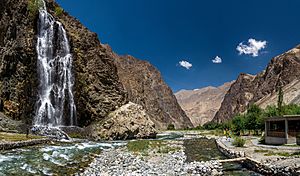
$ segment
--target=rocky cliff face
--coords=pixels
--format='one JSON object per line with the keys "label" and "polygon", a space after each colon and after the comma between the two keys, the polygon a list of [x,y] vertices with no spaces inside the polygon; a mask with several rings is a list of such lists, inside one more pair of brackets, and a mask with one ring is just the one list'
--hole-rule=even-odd
{"label": "rocky cliff face", "polygon": [[[246,74],[241,74],[225,96],[220,109],[216,114],[213,121],[218,122],[222,122],[227,120],[233,117],[236,113],[244,112],[249,104],[255,103],[259,101],[267,103],[267,102],[261,99],[274,95],[279,86],[285,87],[297,80],[300,76],[300,45],[291,50],[272,59],[264,71],[254,76]],[[297,99],[297,95],[293,96]]]}
{"label": "rocky cliff face", "polygon": [[[282,88],[283,93],[283,103],[286,104],[300,104],[300,80],[298,79],[296,79]],[[260,107],[264,109],[268,106],[277,106],[278,96],[278,92],[274,92],[266,96],[259,100],[254,104],[256,104]]]}
{"label": "rocky cliff face", "polygon": [[176,93],[175,94],[179,104],[186,113],[190,119],[194,126],[202,125],[212,120],[214,116],[219,109],[223,100],[225,95],[233,82],[229,82],[217,87],[213,87],[211,86],[200,89],[190,90],[182,90]]}
{"label": "rocky cliff face", "polygon": [[[77,109],[77,118],[79,126],[87,126],[96,121],[100,121],[107,117],[108,114],[125,104],[130,100],[135,103],[142,105],[155,123],[158,128],[165,128],[169,123],[173,123],[178,127],[182,127],[191,126],[191,123],[185,114],[179,106],[171,90],[162,80],[159,72],[150,64],[146,62],[138,60],[128,56],[124,57],[119,57],[99,41],[97,35],[86,28],[77,20],[64,11],[58,11],[59,7],[54,0],[48,0],[46,5],[48,13],[52,14],[57,21],[61,22],[66,30],[71,47],[71,52],[73,56],[73,69],[75,77],[74,96],[75,102]],[[37,89],[38,85],[37,72],[36,38],[38,21],[38,14],[31,16],[28,7],[29,0],[1,0],[0,4],[0,110],[6,115],[11,118],[25,120],[29,125],[35,114],[35,105],[37,98]],[[128,99],[126,92],[128,92]]]}
{"label": "rocky cliff face", "polygon": [[148,62],[136,59],[131,56],[123,56],[121,57],[116,57],[116,64],[118,68],[118,74],[121,81],[124,87],[128,94],[128,99],[133,102],[137,104],[141,105],[145,108],[151,119],[155,124],[157,128],[164,129],[170,124],[174,124],[176,128],[192,127],[192,125],[189,119],[179,105],[172,91],[163,80],[159,71],[152,65]]}
{"label": "rocky cliff face", "polygon": [[172,91],[168,86],[163,80],[159,71],[152,65],[149,62],[137,59],[129,55],[125,56],[119,56],[111,50],[110,46],[106,45],[101,46],[106,47],[110,54],[115,60],[116,65],[118,69],[118,73],[120,80],[128,94],[128,100],[132,102],[142,106],[146,111],[149,114],[150,118],[155,124],[157,129],[166,129],[169,124],[174,124],[176,128],[183,128],[192,126],[191,122],[179,105]]}
{"label": "rocky cliff face", "polygon": [[[0,94],[0,108],[6,115],[15,119],[28,119],[28,122],[33,118],[37,92],[37,80],[36,49],[37,15],[31,17],[28,8],[28,0],[6,0],[0,2],[0,83],[1,87]],[[54,9],[59,6],[53,1],[47,1],[47,9],[55,18],[63,24],[67,32],[71,46],[71,52],[73,55],[73,67],[75,75],[75,88],[74,92],[77,109],[77,118],[80,126],[84,126],[88,125],[93,121],[102,119],[110,112],[121,106],[127,102],[125,93],[122,86],[119,81],[116,67],[114,63],[113,58],[108,55],[106,50],[100,43],[96,34],[91,32],[86,28],[77,20],[64,12],[57,14]]]}
{"label": "rocky cliff face", "polygon": [[36,55],[35,46],[36,42],[35,38],[36,30],[36,23],[34,19],[29,18],[29,13],[27,9],[27,0],[1,0],[0,3],[0,111],[4,112],[8,116],[14,119],[21,119],[30,121],[33,116],[34,108],[34,104],[36,100],[37,77],[36,62]]}
{"label": "rocky cliff face", "polygon": [[[77,108],[77,117],[78,121],[81,126],[90,124],[93,121],[105,118],[109,112],[113,111],[127,102],[126,94],[119,80],[116,67],[114,63],[114,59],[108,53],[105,47],[102,47],[96,33],[90,31],[77,20],[64,12],[56,18],[65,26],[69,38],[74,59],[75,86],[74,95],[75,93],[75,101]],[[48,11],[57,17],[55,10],[54,10],[57,5],[52,0],[48,5]]]}

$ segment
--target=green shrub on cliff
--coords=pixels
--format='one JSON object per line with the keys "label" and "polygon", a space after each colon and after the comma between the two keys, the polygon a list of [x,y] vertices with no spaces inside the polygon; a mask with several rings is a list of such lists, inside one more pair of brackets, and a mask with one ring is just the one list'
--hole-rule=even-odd
{"label": "green shrub on cliff", "polygon": [[60,7],[55,7],[55,15],[58,16],[62,15],[62,14],[64,10]]}
{"label": "green shrub on cliff", "polygon": [[170,124],[167,126],[167,130],[175,130],[175,128],[174,124]]}
{"label": "green shrub on cliff", "polygon": [[29,10],[29,15],[32,19],[33,18],[38,14],[39,8],[43,6],[43,1],[41,0],[29,0],[27,8],[28,12]]}

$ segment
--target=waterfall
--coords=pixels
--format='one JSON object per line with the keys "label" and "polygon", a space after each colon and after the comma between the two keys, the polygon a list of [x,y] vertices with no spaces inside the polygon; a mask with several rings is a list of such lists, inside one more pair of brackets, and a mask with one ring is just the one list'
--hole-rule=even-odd
{"label": "waterfall", "polygon": [[37,58],[37,64],[39,84],[38,91],[38,99],[36,103],[36,108],[34,122],[34,126],[46,126],[50,127],[69,126],[76,126],[76,108],[72,91],[74,83],[74,78],[72,74],[72,56],[70,52],[70,47],[66,32],[62,24],[54,19],[52,15],[47,12],[46,6],[44,1],[40,0],[42,5],[39,10],[37,45],[36,48],[38,57]]}

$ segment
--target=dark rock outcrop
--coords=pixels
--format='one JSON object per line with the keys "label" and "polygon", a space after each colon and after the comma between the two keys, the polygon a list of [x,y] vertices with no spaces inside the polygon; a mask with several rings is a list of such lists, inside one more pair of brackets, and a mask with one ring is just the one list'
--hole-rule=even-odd
{"label": "dark rock outcrop", "polygon": [[[6,115],[14,119],[21,119],[30,124],[34,116],[34,108],[37,97],[37,88],[38,84],[37,77],[36,48],[37,16],[31,16],[28,7],[29,0],[1,0],[0,13],[0,108]],[[71,51],[73,55],[73,67],[75,75],[75,88],[74,92],[77,111],[78,124],[81,126],[89,125],[92,121],[101,120],[110,112],[121,106],[127,102],[125,93],[122,86],[119,81],[116,67],[113,61],[113,58],[108,55],[105,48],[101,46],[96,34],[91,32],[86,28],[77,20],[64,12],[56,15],[55,8],[59,6],[52,0],[48,0],[47,5],[48,11],[59,21],[63,24],[67,32],[71,47]]]}
{"label": "dark rock outcrop", "polygon": [[36,20],[32,18],[29,18],[29,12],[27,9],[27,0],[1,0],[0,3],[0,111],[4,112],[9,117],[16,119],[21,119],[29,122],[32,119],[34,110],[34,104],[36,100],[37,77],[36,60],[36,53],[35,49],[36,41]]}
{"label": "dark rock outcrop", "polygon": [[[158,128],[165,128],[168,124],[172,123],[177,127],[186,127],[192,125],[188,118],[178,104],[171,90],[163,81],[158,70],[147,62],[138,60],[128,56],[120,57],[116,55],[106,46],[101,44],[96,34],[90,31],[77,20],[64,11],[56,11],[60,8],[54,0],[47,0],[47,11],[54,16],[57,21],[61,22],[66,30],[71,47],[71,52],[73,55],[73,69],[75,77],[74,94],[75,104],[76,102],[78,125],[82,127],[90,125],[94,122],[97,123],[106,118],[109,113],[117,109],[129,101],[142,105],[145,109]],[[34,15],[29,11],[28,6],[29,0],[1,0],[0,5],[0,111],[9,117],[22,120],[30,125],[35,113],[35,106],[37,98],[37,90],[38,86],[37,73],[37,68],[36,41],[38,14]],[[126,92],[128,92],[128,99]]]}
{"label": "dark rock outcrop", "polygon": [[51,0],[48,2],[48,11],[52,14],[63,24],[67,32],[71,46],[71,52],[73,55],[73,65],[75,76],[75,88],[74,92],[77,109],[77,114],[78,124],[81,126],[85,126],[91,124],[91,122],[100,120],[107,116],[109,112],[113,111],[127,102],[124,90],[119,80],[116,67],[114,63],[114,59],[110,56],[105,47],[100,44],[97,34],[90,31],[77,20],[69,15],[65,12],[57,16],[54,8],[59,6]]}
{"label": "dark rock outcrop", "polygon": [[[118,69],[118,73],[120,80],[128,94],[129,101],[133,102],[142,106],[146,111],[149,115],[151,119],[155,124],[157,128],[162,129],[166,129],[169,124],[174,124],[176,128],[192,127],[192,124],[190,120],[186,115],[179,105],[172,91],[169,87],[163,80],[159,71],[152,65],[148,61],[139,60],[131,56],[118,56],[111,51],[111,55],[115,58],[115,62]],[[110,50],[109,46],[104,45]]]}
{"label": "dark rock outcrop", "polygon": [[256,103],[256,102],[265,97],[275,93],[278,89],[279,85],[283,87],[287,85],[300,78],[300,45],[291,50],[272,59],[264,71],[254,76],[247,74],[241,74],[225,96],[220,109],[216,114],[213,121],[218,122],[223,122],[231,118],[238,113],[244,112],[250,104]]}

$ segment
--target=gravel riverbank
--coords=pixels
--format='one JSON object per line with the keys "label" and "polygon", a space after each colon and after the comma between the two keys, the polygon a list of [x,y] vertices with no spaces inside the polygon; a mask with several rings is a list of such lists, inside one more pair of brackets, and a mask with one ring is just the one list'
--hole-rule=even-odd
{"label": "gravel riverbank", "polygon": [[110,150],[106,150],[96,157],[94,161],[81,173],[76,174],[82,176],[90,175],[88,176],[109,175],[115,176],[124,175],[189,175],[222,175],[222,165],[218,161],[196,162],[187,163],[186,158],[182,144],[182,141],[173,141],[172,144],[167,144],[178,149],[175,151],[171,151],[167,153],[159,153],[157,148],[151,149],[147,154],[135,153],[131,152],[125,147],[117,149]]}

